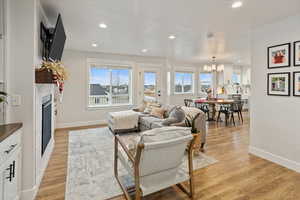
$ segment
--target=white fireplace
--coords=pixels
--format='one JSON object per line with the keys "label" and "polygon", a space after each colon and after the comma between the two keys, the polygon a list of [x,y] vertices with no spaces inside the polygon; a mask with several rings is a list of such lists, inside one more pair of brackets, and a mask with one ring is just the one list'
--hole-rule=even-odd
{"label": "white fireplace", "polygon": [[[36,114],[36,167],[36,181],[37,185],[39,185],[43,176],[44,172],[47,167],[48,163],[54,147],[54,117],[55,116],[54,111],[54,84],[36,84],[36,106],[35,110]],[[43,122],[43,110],[45,119],[45,113],[49,118],[49,111],[51,111],[51,119],[49,122],[48,120]],[[44,130],[44,134],[48,134],[43,137],[42,132],[43,134],[43,127],[48,130]],[[42,148],[43,142],[45,149]],[[48,106],[51,105],[51,108]]]}

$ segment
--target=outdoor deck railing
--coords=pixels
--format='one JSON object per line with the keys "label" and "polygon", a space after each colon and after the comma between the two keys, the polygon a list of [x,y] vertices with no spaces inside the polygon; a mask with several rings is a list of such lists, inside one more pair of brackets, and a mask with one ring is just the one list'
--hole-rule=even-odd
{"label": "outdoor deck railing", "polygon": [[[90,95],[89,98],[89,104],[90,106],[107,105],[110,103],[110,95]],[[125,104],[130,102],[130,99],[128,94],[123,94],[121,95],[112,95],[112,104]]]}

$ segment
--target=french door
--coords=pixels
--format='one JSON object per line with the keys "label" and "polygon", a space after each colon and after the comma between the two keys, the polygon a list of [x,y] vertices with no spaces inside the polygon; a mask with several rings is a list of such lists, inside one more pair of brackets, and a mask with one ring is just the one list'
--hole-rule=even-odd
{"label": "french door", "polygon": [[160,69],[150,68],[144,68],[140,71],[139,92],[139,100],[140,102],[144,100],[147,101],[154,102],[158,102],[160,101],[161,93],[161,80],[160,82],[161,76]]}

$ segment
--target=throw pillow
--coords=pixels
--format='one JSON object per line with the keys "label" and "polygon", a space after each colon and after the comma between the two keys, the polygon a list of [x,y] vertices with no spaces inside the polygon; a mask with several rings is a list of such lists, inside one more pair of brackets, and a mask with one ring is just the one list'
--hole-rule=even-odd
{"label": "throw pillow", "polygon": [[165,109],[156,107],[152,107],[150,114],[151,115],[161,119],[165,118],[164,117],[164,113],[167,111]]}
{"label": "throw pillow", "polygon": [[177,107],[174,107],[170,113],[168,118],[163,121],[162,124],[166,126],[170,126],[171,124],[183,122],[181,121],[185,120],[185,113],[183,109],[179,106],[175,106]]}
{"label": "throw pillow", "polygon": [[144,113],[151,113],[152,108],[157,107],[155,108],[159,108],[162,106],[158,103],[148,102],[146,104],[146,109],[145,107]]}
{"label": "throw pillow", "polygon": [[138,112],[144,112],[144,111],[146,107],[146,103],[144,100],[141,105],[140,105],[136,108],[133,109],[133,111]]}

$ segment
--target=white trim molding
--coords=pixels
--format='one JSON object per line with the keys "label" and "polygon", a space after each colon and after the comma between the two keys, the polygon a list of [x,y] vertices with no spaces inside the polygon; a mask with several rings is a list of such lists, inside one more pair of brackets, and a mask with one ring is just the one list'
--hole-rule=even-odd
{"label": "white trim molding", "polygon": [[72,128],[77,127],[84,126],[101,125],[107,125],[107,121],[105,120],[97,120],[95,121],[84,121],[78,122],[62,123],[58,123],[56,127],[56,129],[68,128]]}
{"label": "white trim molding", "polygon": [[299,173],[300,173],[300,163],[293,161],[277,155],[271,153],[261,149],[251,146],[249,146],[249,153],[267,160],[277,164],[283,166],[287,168],[295,171]]}

